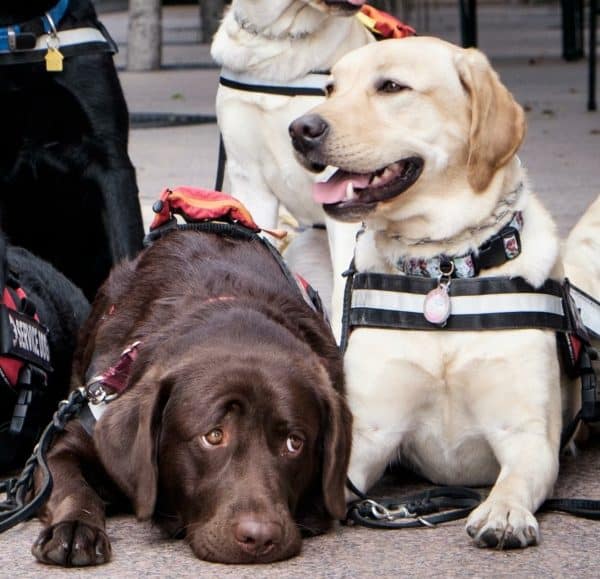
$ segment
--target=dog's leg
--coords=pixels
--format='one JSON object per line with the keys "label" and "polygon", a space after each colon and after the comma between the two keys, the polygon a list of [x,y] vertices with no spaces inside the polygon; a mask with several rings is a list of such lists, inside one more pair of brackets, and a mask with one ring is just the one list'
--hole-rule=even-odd
{"label": "dog's leg", "polygon": [[[382,476],[387,466],[398,459],[398,450],[401,440],[401,436],[386,429],[380,430],[368,421],[354,414],[352,446],[351,455],[348,472],[348,478],[357,489],[366,493]],[[358,498],[347,488],[346,493],[347,502]]]}
{"label": "dog's leg", "polygon": [[[386,346],[390,341],[382,343],[380,338],[381,330],[366,330],[362,329],[352,334],[344,359],[344,367],[346,378],[346,392],[348,404],[353,416],[353,437],[348,477],[359,490],[366,492],[379,480],[388,465],[399,460],[398,451],[405,434],[412,429],[412,418],[416,415],[413,402],[398,396],[397,392],[404,392],[411,389],[417,391],[423,387],[419,377],[414,377],[414,385],[403,382],[403,377],[409,375],[402,366],[402,362],[396,359],[391,363],[385,357]],[[355,498],[348,490],[345,497],[349,500]],[[377,342],[380,346],[375,352],[372,347]]]}
{"label": "dog's leg", "polygon": [[[92,488],[82,473],[82,465],[95,455],[92,439],[83,430],[79,424],[73,423],[67,427],[65,434],[56,440],[48,455],[48,464],[54,480],[52,493],[40,516],[46,525],[32,547],[32,553],[40,562],[64,566],[85,566],[102,564],[110,561],[111,551],[110,543],[105,531],[105,509],[104,502]],[[41,483],[36,480],[36,487]]]}
{"label": "dog's leg", "polygon": [[501,448],[496,448],[495,453],[501,465],[500,475],[488,498],[470,516],[466,525],[467,531],[479,547],[520,548],[539,543],[539,526],[533,514],[550,493],[558,473],[558,449],[549,443],[546,437],[539,433],[515,432],[504,438]]}
{"label": "dog's leg", "polygon": [[[561,407],[558,365],[552,346],[547,349],[548,357],[534,356],[520,360],[515,354],[515,364],[522,370],[528,363],[531,371],[525,385],[518,389],[519,380],[514,367],[505,363],[497,369],[496,376],[489,374],[489,381],[484,385],[488,392],[499,392],[498,396],[471,397],[472,405],[470,411],[477,417],[485,436],[500,467],[499,475],[487,499],[469,517],[466,524],[466,530],[479,547],[520,548],[539,543],[539,526],[533,514],[550,494],[558,474],[561,419]],[[503,400],[512,400],[510,405],[503,404]]]}

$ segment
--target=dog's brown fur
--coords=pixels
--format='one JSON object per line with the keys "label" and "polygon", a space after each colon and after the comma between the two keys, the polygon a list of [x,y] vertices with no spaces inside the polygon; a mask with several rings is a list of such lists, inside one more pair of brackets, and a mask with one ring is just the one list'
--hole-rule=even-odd
{"label": "dog's brown fur", "polygon": [[141,339],[140,352],[131,369],[128,391],[108,406],[90,438],[78,421],[72,422],[50,451],[49,460],[55,487],[42,516],[46,526],[32,549],[42,562],[66,565],[104,564],[111,556],[105,528],[104,501],[124,496],[131,502],[139,519],[155,518],[171,534],[185,535],[197,557],[224,562],[268,562],[298,554],[302,542],[299,528],[309,533],[321,532],[344,513],[344,480],[350,449],[351,417],[342,397],[343,383],[341,360],[328,327],[304,302],[262,243],[195,232],[171,232],[136,259],[117,268],[101,290],[87,325],[74,370],[74,388],[115,364],[125,346]]}

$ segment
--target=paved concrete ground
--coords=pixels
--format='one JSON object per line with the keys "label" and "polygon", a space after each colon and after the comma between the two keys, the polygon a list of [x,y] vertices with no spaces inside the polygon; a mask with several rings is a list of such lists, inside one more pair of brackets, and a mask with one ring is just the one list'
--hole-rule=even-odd
{"label": "paved concrete ground", "polygon": [[[287,562],[260,567],[215,565],[195,560],[185,543],[167,541],[149,524],[137,523],[131,516],[109,519],[108,532],[113,544],[114,560],[108,565],[96,569],[64,571],[37,565],[28,552],[40,526],[32,521],[8,532],[0,541],[0,577],[8,577],[225,577],[393,577],[466,577],[598,577],[600,524],[556,514],[544,514],[540,516],[542,539],[541,546],[518,552],[483,551],[472,546],[460,522],[417,531],[387,532],[344,527],[327,535],[306,541],[302,555]],[[558,6],[505,4],[480,7],[480,46],[488,53],[502,77],[528,112],[529,134],[520,155],[536,188],[555,216],[563,233],[568,231],[590,201],[600,194],[600,113],[586,113],[586,62],[566,63],[560,60],[560,15]],[[131,134],[131,155],[137,168],[145,220],[150,220],[150,204],[164,186],[184,185],[213,186],[218,132],[213,124],[161,129],[134,129]],[[121,73],[121,77],[131,112],[166,112],[196,114],[214,114],[213,102],[218,72],[213,69],[170,68],[154,73]],[[197,9],[193,7],[166,9],[164,61],[165,65],[210,64],[207,47],[196,43]],[[555,496],[584,496],[600,498],[600,444],[595,445],[564,461]],[[431,2],[430,33],[456,42],[459,38],[457,8],[445,2]],[[123,48],[116,63],[124,63],[126,32],[126,14],[109,12],[102,18]],[[387,490],[399,495],[428,485],[404,473],[396,473],[387,477]]]}

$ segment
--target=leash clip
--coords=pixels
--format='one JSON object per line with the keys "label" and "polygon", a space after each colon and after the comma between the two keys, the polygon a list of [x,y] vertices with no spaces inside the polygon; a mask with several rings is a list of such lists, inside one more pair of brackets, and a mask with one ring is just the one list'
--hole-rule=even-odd
{"label": "leash clip", "polygon": [[415,512],[411,512],[406,505],[401,504],[393,507],[387,507],[371,499],[365,499],[362,503],[363,506],[369,506],[372,517],[376,520],[382,520],[393,521],[400,519],[413,518],[424,526],[431,528],[434,528],[436,525],[420,516]]}
{"label": "leash clip", "polygon": [[102,375],[94,376],[90,381],[88,381],[85,388],[87,397],[90,403],[96,405],[106,402],[110,402],[118,397],[118,393],[109,394],[104,387],[102,382],[104,378]]}

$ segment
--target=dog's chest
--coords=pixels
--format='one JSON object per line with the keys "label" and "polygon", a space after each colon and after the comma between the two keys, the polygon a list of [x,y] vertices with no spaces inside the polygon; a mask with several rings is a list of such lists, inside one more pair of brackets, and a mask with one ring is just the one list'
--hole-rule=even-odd
{"label": "dog's chest", "polygon": [[477,485],[493,483],[498,474],[498,465],[491,448],[493,441],[514,427],[513,417],[517,423],[539,413],[543,416],[550,401],[547,384],[558,381],[558,367],[547,364],[550,356],[555,355],[553,335],[535,331],[521,331],[474,333],[359,329],[352,332],[345,358],[348,398],[355,420],[355,430],[367,437],[381,439],[382,444],[396,449],[393,456],[436,483]]}

